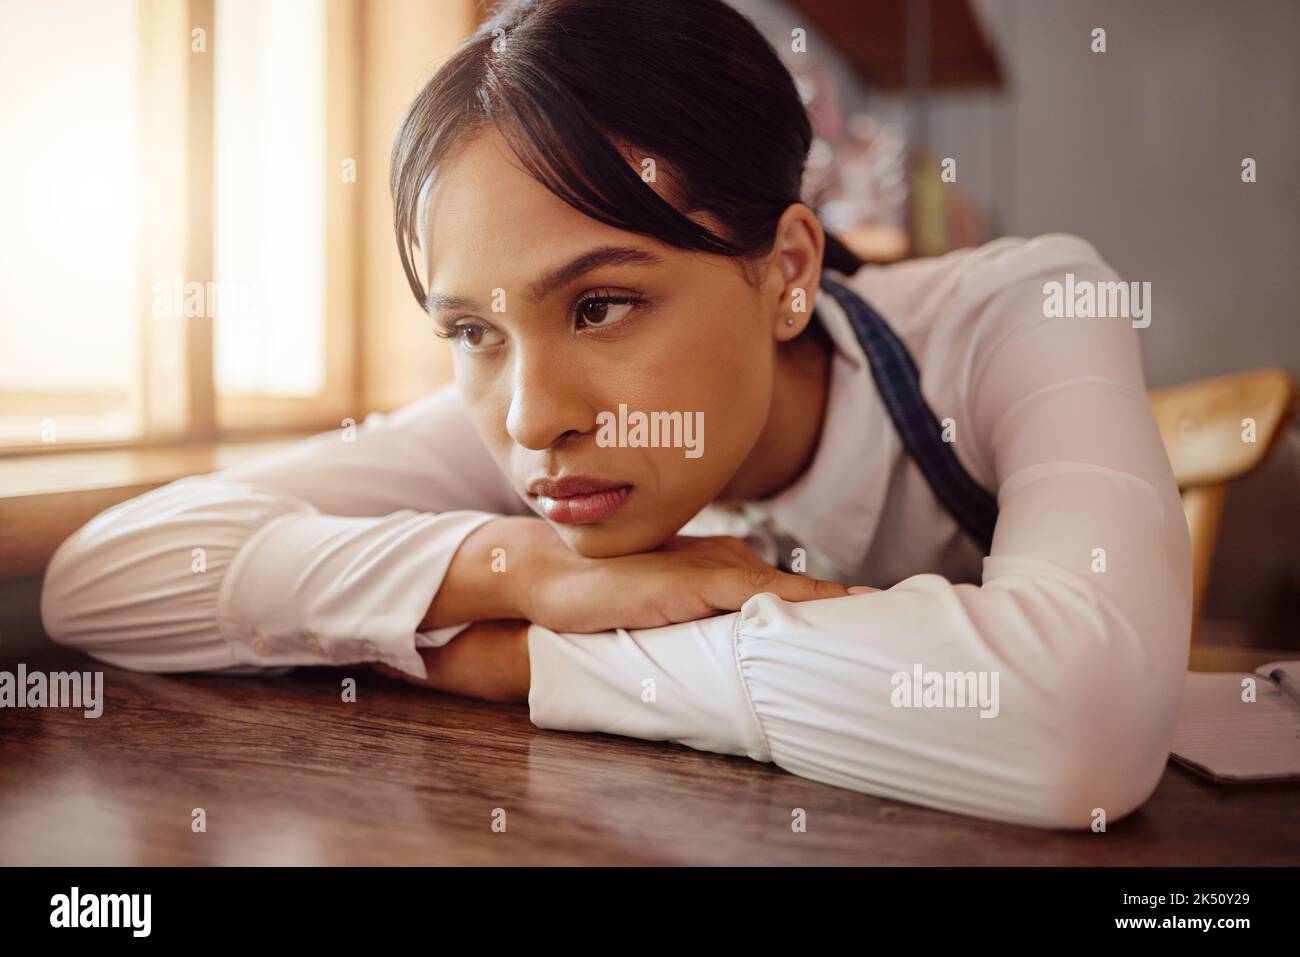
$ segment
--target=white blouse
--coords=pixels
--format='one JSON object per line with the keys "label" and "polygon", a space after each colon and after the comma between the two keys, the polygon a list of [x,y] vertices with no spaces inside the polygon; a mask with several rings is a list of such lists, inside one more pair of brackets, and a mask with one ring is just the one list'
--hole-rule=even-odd
{"label": "white blouse", "polygon": [[[1134,324],[1123,318],[1045,318],[1045,283],[1117,279],[1087,242],[1062,234],[1028,240],[1008,238],[936,258],[862,269],[846,281],[890,322],[920,366],[923,391],[972,477],[997,494],[1000,511],[991,555],[983,560],[937,501],[894,431],[847,318],[831,295],[819,295],[816,309],[836,347],[824,430],[811,469],[782,493],[737,511],[708,508],[684,531],[746,535],[770,560],[802,548],[808,573],[886,590],[801,604],[757,594],[738,612],[669,627],[578,635],[530,627],[531,721],[541,728],[613,733],[750,757],[829,784],[956,812],[1041,826],[1084,827],[1129,813],[1151,795],[1166,762],[1189,649],[1191,570],[1188,532],[1177,489],[1147,402]],[[50,563],[41,599],[48,635],[113,665],[146,671],[241,670],[379,661],[424,677],[417,647],[445,643],[464,626],[416,633],[457,547],[471,531],[497,514],[532,514],[488,456],[450,384],[390,414],[371,414],[358,428],[321,434],[259,461],[174,482],[107,510],[66,540]]]}

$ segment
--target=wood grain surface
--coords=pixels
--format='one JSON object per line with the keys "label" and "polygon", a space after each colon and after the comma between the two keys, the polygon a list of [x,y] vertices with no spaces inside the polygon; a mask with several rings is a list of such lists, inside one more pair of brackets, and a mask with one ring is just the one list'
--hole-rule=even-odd
{"label": "wood grain surface", "polygon": [[[775,864],[865,865],[1196,865],[1300,863],[1300,783],[1217,787],[1172,764],[1149,803],[1102,834],[1052,831],[998,824],[934,811],[812,782],[747,759],[697,752],[675,744],[539,730],[529,722],[526,707],[488,704],[422,691],[363,669],[302,668],[276,678],[142,674],[96,665],[83,656],[61,652],[25,662],[29,671],[103,668],[106,705],[98,720],[71,709],[0,709],[0,864],[79,865],[195,864],[376,865],[390,864],[559,865]],[[349,675],[357,679],[357,702],[343,703],[340,684]],[[206,832],[190,829],[195,807],[206,812]],[[791,828],[795,808],[806,811],[806,833]],[[491,829],[497,808],[505,810],[505,832]]]}

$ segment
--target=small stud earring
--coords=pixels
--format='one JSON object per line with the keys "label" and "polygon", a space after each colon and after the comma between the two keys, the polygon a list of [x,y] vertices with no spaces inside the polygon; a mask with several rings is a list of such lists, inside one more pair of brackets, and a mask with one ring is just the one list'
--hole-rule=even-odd
{"label": "small stud earring", "polygon": [[791,326],[795,325],[795,319],[792,317],[786,317],[785,322],[787,326]]}

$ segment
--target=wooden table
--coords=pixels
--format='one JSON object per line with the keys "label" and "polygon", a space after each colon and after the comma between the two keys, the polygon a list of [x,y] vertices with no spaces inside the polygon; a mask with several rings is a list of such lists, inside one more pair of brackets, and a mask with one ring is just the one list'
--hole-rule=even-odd
{"label": "wooden table", "polygon": [[[522,706],[491,705],[427,692],[358,669],[306,668],[275,678],[148,675],[93,665],[84,657],[60,652],[27,661],[29,672],[103,668],[106,705],[102,718],[88,719],[72,709],[0,710],[0,865],[222,864],[754,864],[1151,865],[1300,864],[1300,783],[1217,787],[1172,764],[1148,804],[1103,834],[1044,831],[965,818],[819,784],[749,760],[692,751],[679,745],[536,730]],[[341,681],[350,674],[357,679],[357,703],[341,701]],[[794,808],[807,811],[807,833],[791,831]],[[206,813],[206,832],[191,829],[195,807]],[[492,831],[497,808],[504,809],[506,830]]]}

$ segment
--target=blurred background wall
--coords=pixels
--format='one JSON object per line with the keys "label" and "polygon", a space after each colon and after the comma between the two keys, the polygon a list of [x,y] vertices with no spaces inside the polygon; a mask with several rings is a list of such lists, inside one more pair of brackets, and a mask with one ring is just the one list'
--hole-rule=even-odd
{"label": "blurred background wall", "polygon": [[[921,95],[882,87],[837,57],[833,69],[843,109],[899,126],[912,147],[957,160],[957,188],[982,220],[981,237],[1069,232],[1089,239],[1125,279],[1152,282],[1154,319],[1140,335],[1149,388],[1263,366],[1281,366],[1300,378],[1300,210],[1300,5],[1289,0],[1259,0],[1246,4],[1206,0],[974,0],[969,4],[997,59],[1004,79],[998,86],[927,88]],[[1300,646],[1300,430],[1292,427],[1269,463],[1231,488],[1207,598],[1205,640]],[[782,51],[789,48],[792,28],[810,29],[813,50],[834,45],[809,22],[808,13],[837,5],[773,0],[734,0]],[[942,34],[949,4],[930,4],[929,31]],[[1242,183],[1241,162],[1246,156],[1257,160],[1257,182]],[[1106,30],[1106,53],[1092,53],[1092,30]],[[799,57],[786,57],[795,73],[809,68]]]}

